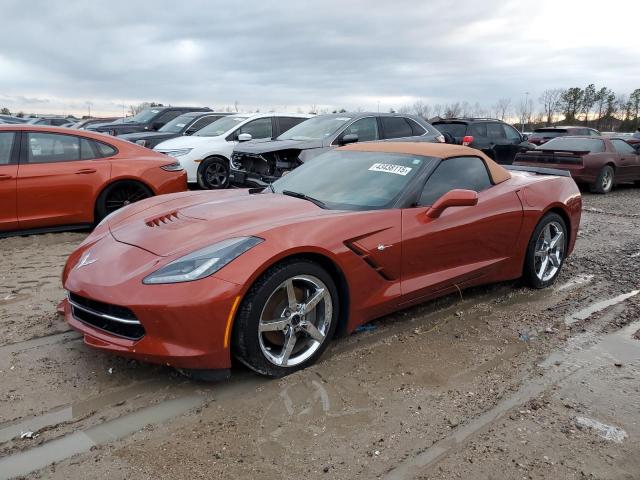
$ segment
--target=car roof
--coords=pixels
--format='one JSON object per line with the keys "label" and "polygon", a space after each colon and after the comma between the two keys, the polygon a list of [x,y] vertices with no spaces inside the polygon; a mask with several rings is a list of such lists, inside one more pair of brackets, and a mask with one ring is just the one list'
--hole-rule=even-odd
{"label": "car roof", "polygon": [[443,118],[439,120],[434,121],[433,124],[440,123],[459,123],[479,121],[486,121],[504,123],[506,123],[499,119],[484,117],[452,117],[450,118]]}
{"label": "car roof", "polygon": [[283,117],[306,118],[311,118],[314,116],[310,114],[291,113],[271,112],[259,113],[238,113],[229,116],[232,117],[238,117],[256,119],[256,118],[275,117]]}
{"label": "car roof", "polygon": [[498,184],[507,180],[511,177],[510,173],[504,168],[488,157],[479,150],[463,146],[450,144],[422,142],[388,142],[370,142],[356,143],[337,148],[341,150],[371,152],[396,153],[432,157],[443,159],[462,156],[471,156],[480,157],[485,163],[492,178],[494,184]]}

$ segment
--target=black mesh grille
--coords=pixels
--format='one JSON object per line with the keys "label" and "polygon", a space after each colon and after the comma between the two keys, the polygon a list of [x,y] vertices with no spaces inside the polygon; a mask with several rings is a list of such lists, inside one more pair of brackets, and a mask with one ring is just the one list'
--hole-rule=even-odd
{"label": "black mesh grille", "polygon": [[[133,340],[137,340],[143,337],[145,333],[144,328],[139,324],[132,324],[120,322],[103,317],[101,314],[126,320],[135,321],[137,319],[134,313],[126,307],[117,306],[82,297],[76,294],[70,293],[69,298],[72,303],[72,311],[75,318],[94,327],[115,335]],[[73,305],[73,303],[90,310],[86,311]]]}

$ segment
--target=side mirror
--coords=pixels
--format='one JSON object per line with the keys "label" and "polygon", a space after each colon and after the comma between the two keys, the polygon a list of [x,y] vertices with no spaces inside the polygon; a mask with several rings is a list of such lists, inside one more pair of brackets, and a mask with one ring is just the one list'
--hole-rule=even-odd
{"label": "side mirror", "polygon": [[184,133],[184,135],[189,136],[194,134],[197,130],[195,129],[187,129]]}
{"label": "side mirror", "polygon": [[239,142],[244,142],[252,140],[252,135],[248,133],[240,133],[237,138]]}
{"label": "side mirror", "polygon": [[431,207],[427,212],[427,216],[431,218],[438,218],[444,210],[450,207],[465,206],[475,206],[478,202],[478,196],[477,192],[470,190],[458,189],[454,189],[441,196]]}
{"label": "side mirror", "polygon": [[345,145],[358,142],[359,138],[357,134],[346,134],[341,138],[340,143],[341,145]]}

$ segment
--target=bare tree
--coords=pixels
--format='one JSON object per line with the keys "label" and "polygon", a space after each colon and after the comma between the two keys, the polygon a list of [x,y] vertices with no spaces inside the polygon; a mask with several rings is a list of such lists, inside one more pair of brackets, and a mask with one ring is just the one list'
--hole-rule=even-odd
{"label": "bare tree", "polygon": [[454,102],[456,103],[448,104],[444,105],[443,112],[445,118],[450,118],[459,117],[461,112],[461,106],[460,102]]}
{"label": "bare tree", "polygon": [[563,91],[562,89],[546,89],[542,94],[539,99],[539,103],[543,106],[544,114],[546,117],[546,125],[548,126],[552,125],[554,118],[560,110],[561,103],[561,99]]}
{"label": "bare tree", "polygon": [[520,100],[516,108],[516,112],[521,124],[521,128],[524,128],[524,125],[529,125],[531,122],[531,118],[533,114],[533,101],[527,97]]}
{"label": "bare tree", "polygon": [[436,104],[433,106],[433,110],[432,112],[434,117],[440,117],[442,114],[443,110],[443,106],[440,104]]}
{"label": "bare tree", "polygon": [[237,100],[236,99],[234,102],[234,109],[236,113],[240,110],[238,110],[239,104]]}
{"label": "bare tree", "polygon": [[430,106],[421,100],[418,100],[412,104],[409,114],[411,113],[426,120],[429,118],[431,110]]}
{"label": "bare tree", "polygon": [[496,110],[496,115],[500,120],[505,121],[509,114],[511,109],[511,98],[500,98],[494,106],[495,112]]}

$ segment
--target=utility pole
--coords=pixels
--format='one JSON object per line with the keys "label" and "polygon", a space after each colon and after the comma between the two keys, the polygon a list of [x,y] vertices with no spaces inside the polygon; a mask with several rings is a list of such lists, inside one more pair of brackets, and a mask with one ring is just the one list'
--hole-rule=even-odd
{"label": "utility pole", "polygon": [[86,104],[88,108],[88,118],[91,118],[91,107],[92,103],[91,101],[87,101]]}
{"label": "utility pole", "polygon": [[521,122],[521,130],[519,131],[523,132],[524,130],[525,118],[525,114],[528,108],[528,100],[529,92],[524,92],[525,94],[525,100],[522,111]]}

